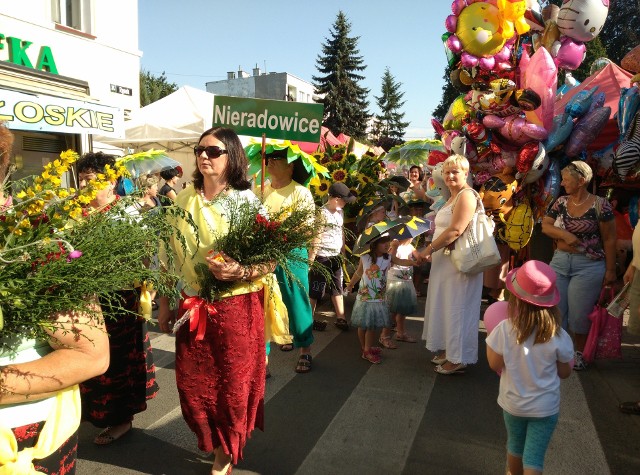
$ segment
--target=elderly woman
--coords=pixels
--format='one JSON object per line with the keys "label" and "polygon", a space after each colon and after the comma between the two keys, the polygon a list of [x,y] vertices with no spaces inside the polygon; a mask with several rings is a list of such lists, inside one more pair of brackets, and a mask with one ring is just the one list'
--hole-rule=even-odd
{"label": "elderly woman", "polygon": [[[255,427],[263,430],[265,375],[265,335],[262,277],[273,270],[272,264],[245,267],[225,254],[214,258],[209,255],[216,237],[210,231],[228,229],[227,213],[238,203],[248,202],[260,205],[246,177],[247,159],[239,138],[232,129],[217,127],[204,131],[194,149],[196,164],[193,183],[178,194],[175,205],[190,213],[198,227],[198,236],[183,220],[176,225],[185,239],[186,247],[176,238],[172,244],[176,257],[175,267],[182,278],[179,283],[184,297],[180,307],[180,314],[187,314],[192,324],[178,325],[176,331],[176,379],[183,416],[198,440],[198,447],[205,452],[215,452],[212,474],[224,474],[242,458],[242,450]],[[201,285],[196,270],[205,264],[216,279],[235,283],[231,291],[215,302],[208,302],[198,295]],[[161,296],[158,320],[162,331],[169,332],[175,317],[170,310],[168,299]]]}
{"label": "elderly woman", "polygon": [[550,265],[557,272],[557,284],[561,297],[559,306],[563,319],[563,327],[569,330],[573,337],[576,352],[574,366],[575,371],[587,368],[582,356],[590,326],[589,315],[598,299],[602,285],[610,285],[616,282],[616,230],[612,207],[606,199],[591,194],[586,190],[592,178],[592,169],[583,161],[573,161],[561,171],[562,179],[561,183],[567,194],[556,201],[542,221],[542,232],[555,240],[556,248]]}
{"label": "elderly woman", "polygon": [[452,243],[464,232],[476,211],[479,199],[476,192],[468,185],[469,162],[462,155],[452,155],[443,162],[443,177],[452,197],[440,208],[435,217],[435,230],[432,242],[420,253],[432,262],[428,288],[423,337],[429,350],[437,353],[431,361],[437,373],[447,375],[463,372],[467,365],[478,362],[478,324],[480,316],[482,285],[482,273],[472,275],[459,272],[444,251]]}

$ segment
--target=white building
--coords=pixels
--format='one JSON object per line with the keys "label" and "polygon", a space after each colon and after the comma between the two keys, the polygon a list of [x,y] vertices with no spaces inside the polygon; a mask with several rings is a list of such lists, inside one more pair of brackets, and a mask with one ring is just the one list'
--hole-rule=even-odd
{"label": "white building", "polygon": [[289,73],[263,73],[258,67],[254,68],[251,75],[244,71],[239,67],[237,72],[228,72],[226,80],[206,82],[206,91],[217,95],[278,100],[285,100],[309,103],[315,103],[317,98],[313,85]]}
{"label": "white building", "polygon": [[14,176],[20,177],[40,172],[43,164],[56,157],[63,150],[70,148],[82,153],[92,149],[92,135],[119,137],[124,135],[124,117],[132,110],[139,108],[139,78],[141,53],[138,48],[138,0],[15,0],[0,3],[0,117],[15,134],[14,155],[19,169]]}

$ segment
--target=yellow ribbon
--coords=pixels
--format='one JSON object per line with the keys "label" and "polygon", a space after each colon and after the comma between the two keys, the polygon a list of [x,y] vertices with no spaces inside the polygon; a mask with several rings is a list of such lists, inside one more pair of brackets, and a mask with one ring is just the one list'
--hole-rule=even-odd
{"label": "yellow ribbon", "polygon": [[265,322],[265,342],[273,341],[280,345],[291,344],[293,339],[289,332],[289,326],[288,311],[282,300],[282,296],[280,290],[275,274],[271,273],[264,276],[262,279],[264,283],[264,300]]}
{"label": "yellow ribbon", "polygon": [[37,443],[32,447],[18,451],[18,443],[11,429],[0,425],[0,475],[34,475],[43,473],[36,470],[33,464],[33,459],[44,459],[52,454],[70,437],[75,433],[79,426],[81,417],[81,404],[80,393],[78,384],[57,393],[55,397],[55,403],[39,435]]}
{"label": "yellow ribbon", "polygon": [[138,313],[147,321],[151,320],[152,316],[152,300],[150,290],[153,290],[153,286],[149,283],[148,287],[146,282],[143,282],[140,288],[140,296],[138,308]]}

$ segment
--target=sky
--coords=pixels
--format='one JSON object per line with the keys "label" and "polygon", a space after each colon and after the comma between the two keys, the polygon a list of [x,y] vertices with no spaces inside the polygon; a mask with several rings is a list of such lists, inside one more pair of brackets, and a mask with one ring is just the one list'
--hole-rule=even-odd
{"label": "sky", "polygon": [[343,11],[351,25],[350,37],[358,37],[359,53],[367,67],[361,85],[369,89],[369,113],[379,113],[374,96],[381,96],[382,76],[387,66],[400,87],[405,103],[401,110],[410,124],[406,131],[405,140],[432,137],[431,114],[441,99],[446,58],[441,36],[445,32],[444,21],[451,11],[448,0],[226,0],[139,0],[139,47],[142,52],[141,67],[157,76],[165,72],[168,81],[180,86],[187,85],[204,90],[206,82],[226,79],[228,71],[235,71],[240,67],[249,74],[256,65],[264,72],[286,72],[309,82],[317,75],[316,60],[332,31],[338,12]]}

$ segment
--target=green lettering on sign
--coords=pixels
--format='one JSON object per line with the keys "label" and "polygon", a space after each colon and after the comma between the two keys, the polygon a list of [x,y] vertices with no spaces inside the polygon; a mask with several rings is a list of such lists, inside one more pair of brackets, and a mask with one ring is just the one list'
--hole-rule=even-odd
{"label": "green lettering on sign", "polygon": [[25,66],[30,68],[34,68],[32,64],[26,53],[27,48],[32,44],[32,42],[26,41],[22,41],[21,39],[12,37],[7,37],[7,41],[9,48],[9,61],[17,65]]}
{"label": "green lettering on sign", "polygon": [[58,71],[50,47],[46,46],[41,47],[36,66],[36,69],[41,70],[47,71],[54,74],[58,74]]}
{"label": "green lettering on sign", "polygon": [[310,142],[320,142],[320,131],[323,115],[323,105],[297,102],[223,96],[216,95],[214,99],[213,126],[220,126],[232,128],[240,135],[259,137],[264,133],[267,137],[275,139],[283,139]]}

